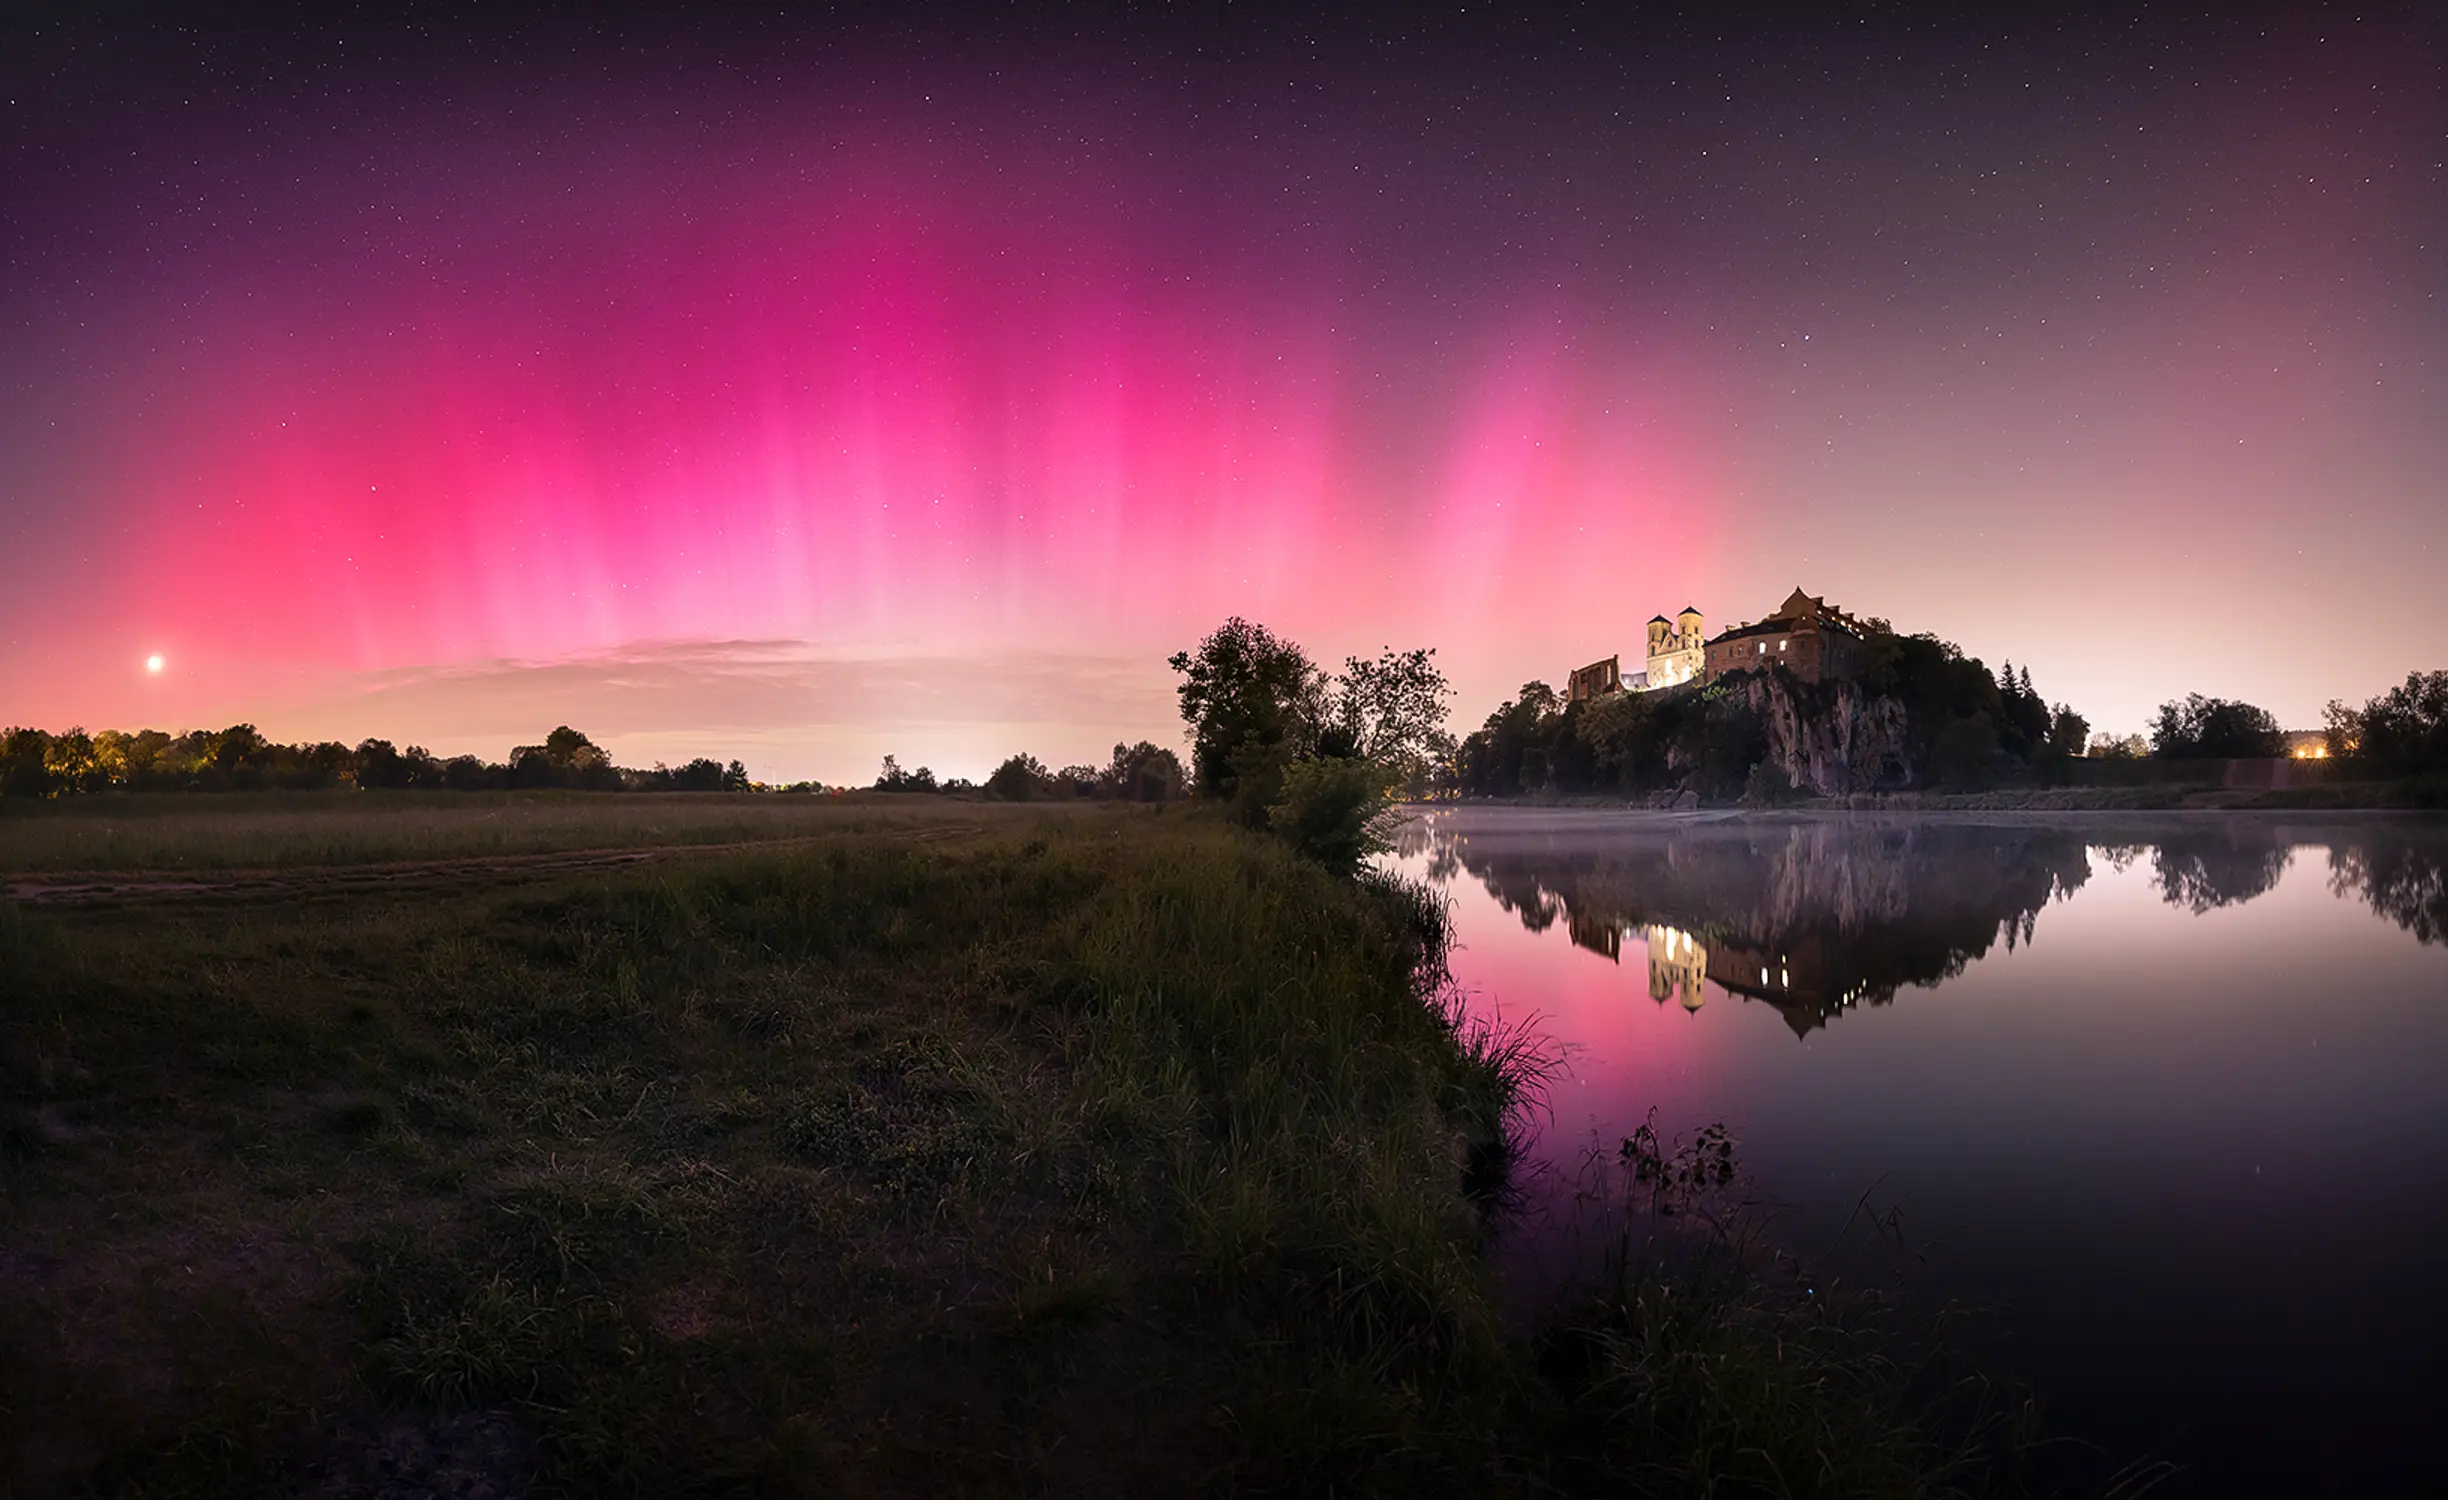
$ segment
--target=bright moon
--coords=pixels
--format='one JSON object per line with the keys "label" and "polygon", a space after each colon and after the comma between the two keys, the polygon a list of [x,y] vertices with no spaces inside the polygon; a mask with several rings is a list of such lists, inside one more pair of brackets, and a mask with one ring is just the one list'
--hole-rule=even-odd
{"label": "bright moon", "polygon": [[145,661],[145,669],[150,673],[158,673],[162,671],[164,666],[164,658],[158,654],[148,655]]}

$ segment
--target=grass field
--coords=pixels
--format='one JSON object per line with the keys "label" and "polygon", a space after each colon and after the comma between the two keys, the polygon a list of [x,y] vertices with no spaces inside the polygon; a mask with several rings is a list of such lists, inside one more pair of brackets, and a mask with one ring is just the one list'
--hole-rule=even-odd
{"label": "grass field", "polygon": [[821,795],[380,792],[334,792],[129,796],[0,802],[0,871],[216,871],[472,858],[604,849],[649,849],[770,842],[844,833],[944,827],[986,828],[1092,810],[1062,805],[1028,807],[945,797],[879,794]]}
{"label": "grass field", "polygon": [[[1627,1284],[1562,1340],[1532,1341],[1502,1325],[1481,1253],[1486,1224],[1465,1183],[1535,1079],[1536,1057],[1469,1030],[1436,997],[1443,914],[1415,891],[1332,879],[1278,845],[1179,809],[1005,809],[973,803],[551,797],[188,799],[0,821],[0,870],[134,872],[106,899],[0,909],[0,1494],[62,1494],[1957,1494],[1877,1358],[1766,1301]],[[631,863],[573,865],[535,856],[629,845],[663,852]],[[363,877],[363,861],[422,861],[402,879]],[[256,882],[138,875],[271,869]]]}

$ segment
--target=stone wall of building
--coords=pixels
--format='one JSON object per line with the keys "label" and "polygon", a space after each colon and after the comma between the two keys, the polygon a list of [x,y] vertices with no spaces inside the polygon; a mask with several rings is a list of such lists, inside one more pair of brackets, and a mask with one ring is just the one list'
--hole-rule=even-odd
{"label": "stone wall of building", "polygon": [[1568,679],[1567,701],[1581,701],[1622,690],[1624,686],[1619,669],[1619,657],[1610,657],[1601,661],[1572,671]]}

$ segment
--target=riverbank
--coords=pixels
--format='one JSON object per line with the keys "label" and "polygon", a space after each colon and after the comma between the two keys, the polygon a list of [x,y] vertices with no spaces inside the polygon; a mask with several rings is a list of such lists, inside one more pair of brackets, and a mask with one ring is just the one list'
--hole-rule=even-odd
{"label": "riverbank", "polygon": [[[1807,1332],[1753,1312],[1717,1331],[1757,1354],[1732,1405],[1692,1379],[1627,1404],[1597,1372],[1559,1381],[1499,1315],[1467,1175],[1531,1081],[1535,1058],[1465,1029],[1423,989],[1445,941],[1439,909],[1399,886],[1336,882],[1273,843],[1177,810],[978,818],[964,807],[753,847],[666,850],[647,863],[566,865],[475,856],[425,881],[358,880],[336,867],[272,895],[190,881],[54,907],[0,903],[0,1431],[8,1492],[371,1494],[464,1482],[498,1493],[1559,1493],[1640,1465],[1662,1493],[1802,1454],[1840,1429],[1870,1474],[1924,1474],[1924,1448],[1869,1368],[1830,1406]],[[1591,1371],[1625,1369],[1620,1337]]]}
{"label": "riverbank", "polygon": [[1512,798],[1469,798],[1415,804],[1422,809],[1452,806],[1535,806],[1648,811],[1968,812],[1999,811],[2062,812],[2139,812],[2264,810],[2299,811],[2432,811],[2448,809],[2448,778],[2433,776],[2378,782],[2339,782],[2255,790],[2177,782],[2123,786],[2059,787],[2009,787],[1980,792],[1911,791],[1863,793],[1842,797],[1787,797],[1768,801],[1704,802],[1694,796],[1528,795]]}

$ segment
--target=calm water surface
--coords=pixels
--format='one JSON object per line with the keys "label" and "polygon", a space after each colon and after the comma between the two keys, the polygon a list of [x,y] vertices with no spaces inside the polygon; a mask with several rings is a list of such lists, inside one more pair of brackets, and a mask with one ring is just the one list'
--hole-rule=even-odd
{"label": "calm water surface", "polygon": [[1917,1284],[1987,1309],[1985,1358],[2039,1389],[2057,1430],[2187,1469],[2163,1494],[2438,1493],[2431,1437],[2448,1375],[2448,822],[2399,818],[2318,821],[2259,814],[1781,818],[1468,808],[1419,816],[1395,858],[1451,895],[1460,935],[1453,969],[1482,1013],[1536,1024],[1568,1058],[1532,1152],[1527,1208],[1503,1254],[1518,1296],[1533,1300],[1569,1280],[1595,1240],[1571,1189],[1651,1113],[1669,1136],[1721,1119],[1734,1130],[1753,1194],[1780,1204],[1774,1238],[1839,1270],[1875,1252],[1846,1222],[1865,1195],[1930,1256]]}

